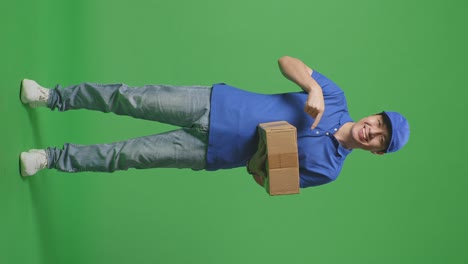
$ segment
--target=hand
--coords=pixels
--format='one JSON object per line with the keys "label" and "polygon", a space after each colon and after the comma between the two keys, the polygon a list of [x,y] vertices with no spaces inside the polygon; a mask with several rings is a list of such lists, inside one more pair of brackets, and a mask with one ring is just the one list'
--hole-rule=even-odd
{"label": "hand", "polygon": [[257,150],[255,154],[253,156],[248,163],[248,169],[252,174],[264,177],[266,176],[265,166],[266,156],[266,145],[263,140],[264,139],[260,138]]}
{"label": "hand", "polygon": [[317,126],[321,119],[325,109],[325,106],[323,96],[321,89],[314,89],[316,90],[311,90],[308,94],[308,98],[305,105],[304,110],[305,112],[315,119],[314,123],[312,124],[311,129],[313,129]]}

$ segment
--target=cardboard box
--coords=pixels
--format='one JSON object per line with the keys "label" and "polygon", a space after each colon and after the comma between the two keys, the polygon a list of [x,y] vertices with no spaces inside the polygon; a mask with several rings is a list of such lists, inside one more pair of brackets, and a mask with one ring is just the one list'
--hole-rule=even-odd
{"label": "cardboard box", "polygon": [[287,122],[285,121],[279,121],[277,122],[263,123],[259,125],[259,134],[266,144],[267,157],[266,166],[267,177],[265,180],[265,187],[267,192],[271,195],[295,194],[299,193],[299,164],[298,159],[297,136],[296,128]]}

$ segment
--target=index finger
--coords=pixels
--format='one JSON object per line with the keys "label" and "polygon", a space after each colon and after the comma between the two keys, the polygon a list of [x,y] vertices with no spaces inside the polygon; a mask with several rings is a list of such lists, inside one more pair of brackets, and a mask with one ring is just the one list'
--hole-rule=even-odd
{"label": "index finger", "polygon": [[313,124],[312,123],[311,129],[315,129],[320,121],[322,117],[323,113],[324,112],[319,112],[321,113],[318,113]]}

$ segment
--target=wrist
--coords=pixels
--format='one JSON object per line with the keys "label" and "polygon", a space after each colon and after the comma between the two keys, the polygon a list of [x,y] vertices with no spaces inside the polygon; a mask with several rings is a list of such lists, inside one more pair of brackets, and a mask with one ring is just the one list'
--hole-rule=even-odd
{"label": "wrist", "polygon": [[307,92],[309,93],[314,92],[322,92],[322,88],[321,87],[313,78],[308,78],[306,82],[302,83],[301,87]]}
{"label": "wrist", "polygon": [[319,92],[322,93],[322,88],[316,83],[314,84],[313,84],[309,86],[308,87],[308,92],[311,93],[315,93]]}

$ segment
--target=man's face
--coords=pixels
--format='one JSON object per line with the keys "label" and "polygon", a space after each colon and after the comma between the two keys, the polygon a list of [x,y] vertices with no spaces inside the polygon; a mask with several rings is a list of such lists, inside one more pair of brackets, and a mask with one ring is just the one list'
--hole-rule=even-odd
{"label": "man's face", "polygon": [[388,145],[390,139],[389,137],[390,133],[389,133],[387,125],[384,123],[384,119],[382,115],[374,115],[366,117],[360,120],[353,126],[352,133],[352,137],[356,142],[359,148],[370,151],[375,154],[384,154],[384,151]]}

